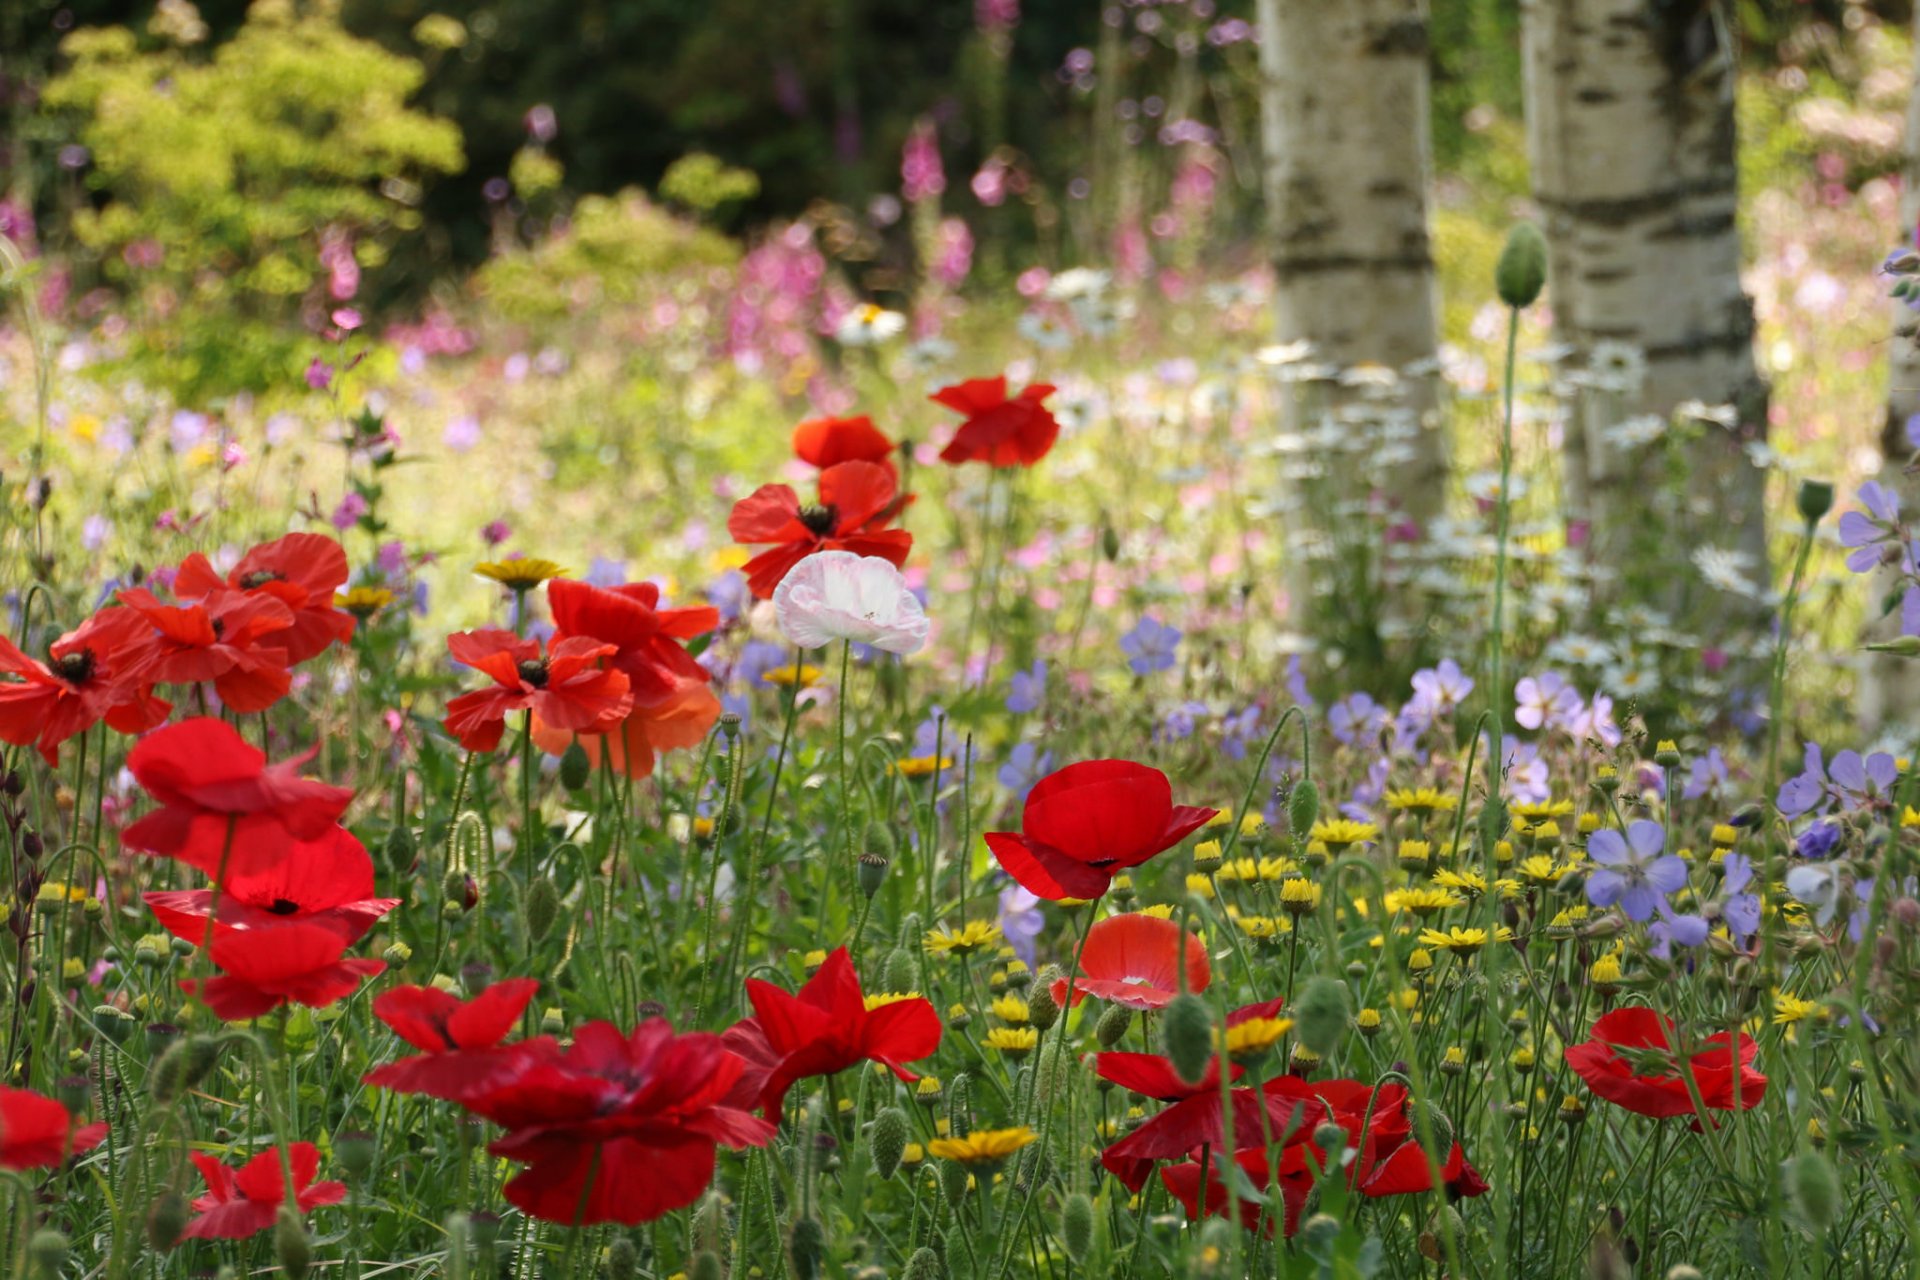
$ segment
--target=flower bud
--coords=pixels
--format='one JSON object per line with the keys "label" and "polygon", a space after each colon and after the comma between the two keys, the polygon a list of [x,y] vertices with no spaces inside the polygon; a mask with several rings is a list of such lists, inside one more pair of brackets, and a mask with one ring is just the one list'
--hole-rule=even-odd
{"label": "flower bud", "polygon": [[909,1129],[906,1115],[899,1108],[890,1106],[879,1111],[873,1121],[869,1139],[869,1151],[875,1172],[883,1179],[891,1178],[898,1168],[909,1137]]}
{"label": "flower bud", "polygon": [[168,1190],[156,1197],[150,1205],[146,1221],[146,1233],[149,1244],[158,1252],[165,1252],[172,1249],[178,1241],[191,1214],[187,1199],[177,1191]]}
{"label": "flower bud", "polygon": [[875,896],[885,882],[889,864],[889,859],[879,853],[869,852],[859,856],[857,867],[857,875],[859,888],[862,894],[869,899]]}
{"label": "flower bud", "polygon": [[545,939],[552,930],[559,916],[561,904],[557,888],[549,877],[541,875],[533,878],[527,887],[524,902],[529,939],[536,943]]}
{"label": "flower bud", "polygon": [[1341,1232],[1341,1224],[1339,1220],[1325,1213],[1317,1213],[1308,1218],[1301,1226],[1300,1231],[1301,1238],[1308,1248],[1316,1250],[1324,1250],[1332,1245]]}
{"label": "flower bud", "polygon": [[576,739],[568,745],[561,757],[558,768],[559,779],[566,790],[577,794],[589,785],[592,775],[592,764],[582,744]]}
{"label": "flower bud", "polygon": [[724,1195],[717,1191],[710,1191],[697,1203],[691,1218],[691,1234],[696,1248],[719,1253],[726,1249],[729,1237],[729,1226]]}
{"label": "flower bud", "polygon": [[1068,1257],[1076,1263],[1084,1262],[1091,1249],[1095,1224],[1093,1203],[1085,1192],[1075,1192],[1068,1196],[1062,1207],[1062,1237]]}
{"label": "flower bud", "polygon": [[931,1247],[922,1246],[910,1256],[901,1274],[903,1280],[942,1280],[944,1270],[936,1253]]}
{"label": "flower bud", "polygon": [[1111,1050],[1126,1035],[1131,1023],[1133,1011],[1124,1005],[1112,1004],[1100,1017],[1095,1029],[1096,1040],[1103,1049]]}
{"label": "flower bud", "polygon": [[1350,1014],[1350,995],[1346,984],[1334,978],[1321,975],[1311,979],[1296,1007],[1296,1025],[1299,1042],[1316,1055],[1323,1058],[1332,1053],[1347,1027]]}
{"label": "flower bud", "polygon": [[1040,983],[1032,986],[1028,1001],[1028,1019],[1031,1025],[1041,1032],[1049,1030],[1060,1019],[1060,1006],[1052,999],[1050,983]]}
{"label": "flower bud", "polygon": [[349,1131],[338,1135],[335,1140],[334,1157],[337,1164],[350,1175],[361,1176],[371,1169],[377,1154],[377,1145],[374,1135],[361,1131]]}
{"label": "flower bud", "polygon": [[1796,496],[1797,511],[1809,526],[1814,525],[1830,511],[1834,505],[1835,493],[1833,483],[1809,479],[1801,481]]}
{"label": "flower bud", "polygon": [[792,1224],[789,1243],[795,1273],[799,1280],[815,1280],[824,1254],[824,1229],[817,1219],[809,1216],[796,1219]]}
{"label": "flower bud", "polygon": [[396,870],[406,870],[413,863],[417,849],[413,832],[407,825],[399,824],[389,829],[384,847],[388,865]]}
{"label": "flower bud", "polygon": [[1302,778],[1293,787],[1287,801],[1288,826],[1297,837],[1304,839],[1318,819],[1320,807],[1320,797],[1318,788],[1311,778]]}
{"label": "flower bud", "polygon": [[116,1045],[124,1045],[130,1037],[137,1023],[132,1016],[112,1005],[100,1005],[92,1010],[95,1027]]}
{"label": "flower bud", "polygon": [[1165,1007],[1162,1026],[1163,1049],[1182,1080],[1190,1084],[1197,1084],[1204,1076],[1213,1052],[1213,1028],[1211,1011],[1202,997],[1189,992],[1178,995]]}
{"label": "flower bud", "polygon": [[290,1280],[301,1280],[307,1274],[311,1259],[311,1247],[303,1222],[297,1212],[283,1205],[278,1214],[274,1235],[275,1252],[282,1272]]}
{"label": "flower bud", "polygon": [[1533,223],[1523,221],[1515,225],[1510,231],[1496,266],[1495,279],[1497,293],[1503,303],[1514,309],[1525,308],[1537,300],[1545,285],[1547,273],[1547,245],[1543,235]]}
{"label": "flower bud", "polygon": [[39,1280],[59,1280],[68,1256],[68,1241],[66,1236],[57,1230],[50,1228],[44,1228],[32,1234],[28,1246],[28,1253],[32,1274]]}
{"label": "flower bud", "polygon": [[695,1254],[688,1272],[688,1280],[724,1280],[725,1272],[723,1264],[718,1254],[710,1250],[702,1250]]}
{"label": "flower bud", "polygon": [[940,1170],[942,1189],[950,1207],[957,1209],[964,1203],[969,1188],[970,1176],[966,1165],[958,1161],[943,1161]]}
{"label": "flower bud", "polygon": [[149,1089],[155,1101],[163,1105],[170,1105],[199,1084],[212,1069],[218,1059],[219,1043],[211,1037],[194,1035],[172,1044],[156,1063],[149,1078]]}
{"label": "flower bud", "polygon": [[1840,1202],[1840,1189],[1835,1171],[1824,1156],[1816,1152],[1808,1151],[1788,1161],[1785,1169],[1787,1190],[1796,1212],[1817,1232],[1823,1233],[1830,1228],[1836,1218]]}
{"label": "flower bud", "polygon": [[916,989],[918,985],[918,971],[914,954],[903,948],[895,948],[887,957],[883,969],[883,988],[888,991],[905,992]]}

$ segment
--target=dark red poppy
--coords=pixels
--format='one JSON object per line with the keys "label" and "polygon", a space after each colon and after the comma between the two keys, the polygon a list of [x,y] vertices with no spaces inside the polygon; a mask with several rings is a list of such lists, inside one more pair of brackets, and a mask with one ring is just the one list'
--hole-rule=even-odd
{"label": "dark red poppy", "polygon": [[913,545],[910,532],[886,528],[907,502],[896,494],[896,478],[886,469],[871,462],[841,462],[820,473],[818,503],[804,507],[790,485],[766,484],[735,504],[728,523],[729,535],[743,545],[774,544],[743,566],[753,595],[766,600],[793,567],[808,556],[823,550],[845,550],[861,556],[883,558],[896,567],[903,565]]}
{"label": "dark red poppy", "polygon": [[156,731],[138,741],[128,755],[128,769],[161,808],[131,824],[121,837],[128,847],[173,857],[218,878],[225,851],[227,878],[268,873],[296,841],[327,838],[354,795],[351,790],[301,778],[300,770],[315,752],[271,765],[226,722],[199,716]]}
{"label": "dark red poppy", "polygon": [[204,556],[194,552],[183,561],[173,583],[174,594],[183,599],[210,595],[225,590],[268,597],[285,604],[294,616],[290,626],[267,637],[286,652],[287,665],[297,665],[318,655],[334,642],[345,644],[352,638],[355,622],[352,615],[334,607],[335,594],[346,584],[350,570],[345,552],[335,539],[318,533],[292,533],[250,549],[223,579]]}
{"label": "dark red poppy", "polygon": [[[1205,1171],[1205,1199],[1202,1203],[1202,1165],[1198,1157],[1183,1163],[1163,1165],[1158,1172],[1163,1184],[1183,1208],[1189,1221],[1198,1221],[1205,1217],[1227,1217],[1230,1200],[1236,1205],[1239,1222],[1244,1229],[1272,1238],[1276,1225],[1272,1204],[1231,1196],[1226,1184],[1224,1152],[1209,1151]],[[1234,1158],[1250,1185],[1265,1193],[1271,1177],[1264,1148],[1257,1147],[1239,1152]],[[1290,1186],[1283,1180],[1279,1187],[1283,1199],[1283,1233],[1290,1238],[1295,1233],[1310,1186]]]}
{"label": "dark red poppy", "polygon": [[[1170,1104],[1121,1140],[1103,1150],[1100,1163],[1133,1192],[1143,1187],[1156,1162],[1182,1160],[1203,1147],[1225,1148],[1226,1134],[1217,1065],[1210,1065],[1205,1078],[1193,1086],[1181,1081],[1169,1062],[1155,1054],[1099,1054],[1096,1059],[1096,1073],[1122,1086]],[[1258,1089],[1231,1087],[1234,1146],[1261,1146],[1267,1140],[1287,1148],[1304,1143],[1325,1109],[1296,1078],[1280,1077]],[[1241,1070],[1236,1065],[1229,1080],[1238,1078]]]}
{"label": "dark red poppy", "polygon": [[152,695],[151,685],[137,679],[153,629],[137,614],[123,607],[108,607],[54,642],[49,649],[49,661],[41,664],[0,635],[0,674],[18,676],[18,682],[0,683],[0,740],[21,746],[34,745],[49,764],[57,764],[59,745],[103,719],[117,732],[139,734],[163,723],[171,704]]}
{"label": "dark red poppy", "polygon": [[449,635],[447,645],[454,659],[491,677],[496,686],[463,694],[449,701],[444,726],[469,751],[495,751],[504,732],[506,715],[514,711],[531,710],[542,722],[570,734],[599,734],[611,730],[631,711],[633,700],[626,673],[601,667],[600,660],[616,652],[618,646],[582,637],[556,639],[543,657],[539,641],[501,629],[485,629]]}
{"label": "dark red poppy", "polygon": [[416,1093],[459,1103],[499,1085],[534,1058],[555,1053],[554,1041],[544,1038],[507,1045],[501,1043],[513,1029],[538,989],[538,980],[525,978],[499,981],[468,1001],[430,986],[400,986],[384,992],[373,1000],[373,1013],[406,1042],[425,1052],[380,1066],[362,1077],[364,1083],[402,1093]]}
{"label": "dark red poppy", "polygon": [[940,389],[930,399],[962,414],[963,421],[940,458],[951,465],[980,460],[995,468],[1034,465],[1049,453],[1059,433],[1059,423],[1042,402],[1056,390],[1051,384],[1035,383],[1009,398],[1005,376],[969,380]]}
{"label": "dark red poppy", "polygon": [[867,415],[843,417],[825,417],[808,420],[796,425],[792,435],[792,449],[798,459],[822,470],[846,461],[862,461],[882,466],[891,474],[896,474],[893,459],[896,446],[886,435],[876,428]]}
{"label": "dark red poppy", "polygon": [[[1179,993],[1182,967],[1185,971],[1185,990],[1196,993],[1204,991],[1211,982],[1210,964],[1203,942],[1170,919],[1137,913],[1109,917],[1093,925],[1082,949],[1079,978],[1073,982],[1072,1002],[1078,1004],[1088,994],[1135,1009],[1150,1010],[1165,1007]],[[1068,997],[1067,979],[1055,979],[1051,991],[1055,1002],[1064,1005]]]}
{"label": "dark red poppy", "polygon": [[[400,904],[398,899],[376,898],[373,862],[361,842],[343,827],[335,826],[316,840],[294,842],[283,858],[258,870],[229,875],[214,918],[219,929],[267,929],[287,920],[313,923],[335,931],[349,945],[360,940],[381,916]],[[214,897],[211,889],[148,892],[143,898],[167,931],[197,946],[203,943]]]}
{"label": "dark red poppy", "polygon": [[109,1128],[104,1122],[77,1127],[66,1107],[58,1101],[28,1090],[0,1086],[0,1168],[19,1171],[31,1168],[58,1166],[71,1156],[88,1151],[104,1140]]}
{"label": "dark red poppy", "polygon": [[158,683],[200,684],[210,682],[223,703],[236,712],[251,713],[268,709],[288,692],[291,685],[288,653],[279,638],[293,626],[294,614],[285,603],[269,595],[219,590],[200,598],[169,606],[143,587],[120,590],[118,600],[144,618],[156,631],[139,678]]}
{"label": "dark red poppy", "polygon": [[1173,805],[1168,778],[1156,768],[1124,760],[1105,759],[1075,763],[1046,776],[1031,789],[1024,804],[1021,832],[989,832],[984,837],[1004,870],[1020,885],[1044,899],[1097,898],[1106,891],[1115,875],[1140,865],[1181,841],[1215,815],[1215,809]]}
{"label": "dark red poppy", "polygon": [[289,1003],[321,1008],[355,992],[364,978],[376,976],[386,968],[381,960],[345,956],[350,943],[334,928],[304,920],[269,917],[271,924],[228,928],[222,923],[211,942],[210,957],[221,974],[208,980],[182,980],[179,987],[188,994],[197,996],[223,1021],[248,1021]]}
{"label": "dark red poppy", "polygon": [[[1565,1049],[1564,1060],[1596,1095],[1637,1114],[1653,1117],[1695,1116],[1695,1108],[1682,1069],[1690,1072],[1705,1108],[1716,1110],[1750,1109],[1763,1101],[1769,1079],[1751,1066],[1758,1045],[1745,1032],[1739,1035],[1737,1068],[1728,1031],[1706,1037],[1702,1048],[1683,1064],[1673,1057],[1673,1021],[1642,1006],[1626,1006],[1605,1014],[1594,1023],[1588,1041]],[[1672,1061],[1666,1068],[1647,1073],[1629,1061],[1621,1051],[1666,1051]]]}
{"label": "dark red poppy", "polygon": [[939,1046],[943,1026],[931,1003],[920,997],[893,999],[869,1009],[845,946],[836,949],[796,995],[760,979],[748,979],[745,988],[756,1013],[723,1033],[727,1047],[766,1074],[757,1099],[765,1117],[778,1120],[787,1091],[798,1079],[833,1074],[868,1060],[887,1065],[904,1082],[918,1078],[902,1064],[930,1056]]}
{"label": "dark red poppy", "polygon": [[714,1175],[716,1143],[735,1148],[763,1145],[775,1134],[774,1126],[726,1103],[746,1065],[712,1033],[675,1034],[666,1021],[655,1019],[626,1036],[608,1022],[593,1022],[579,1028],[572,1045],[562,1053],[534,1059],[504,1082],[464,1100],[470,1110],[508,1130],[488,1152],[529,1165],[504,1188],[507,1201],[539,1219],[565,1224],[644,1223],[690,1204],[706,1190]]}
{"label": "dark red poppy", "polygon": [[[189,1221],[181,1234],[183,1238],[218,1239],[245,1239],[275,1226],[279,1211],[288,1199],[281,1151],[270,1147],[235,1170],[203,1152],[189,1151],[189,1157],[207,1182],[208,1194],[193,1199],[192,1207],[198,1216]],[[286,1165],[291,1168],[295,1203],[302,1214],[345,1200],[347,1187],[340,1181],[315,1182],[320,1156],[313,1142],[295,1142],[287,1146]]]}

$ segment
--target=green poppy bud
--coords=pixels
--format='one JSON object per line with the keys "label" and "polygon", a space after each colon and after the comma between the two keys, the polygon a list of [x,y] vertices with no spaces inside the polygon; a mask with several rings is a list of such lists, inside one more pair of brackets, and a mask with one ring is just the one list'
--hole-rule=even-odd
{"label": "green poppy bud", "polygon": [[1027,1000],[1029,1023],[1042,1033],[1048,1030],[1058,1021],[1061,1010],[1052,997],[1050,982],[1043,981],[1032,986]]}
{"label": "green poppy bud", "polygon": [[1112,1004],[1102,1015],[1096,1024],[1095,1033],[1097,1041],[1103,1049],[1111,1049],[1120,1042],[1130,1028],[1133,1011],[1124,1005]]}
{"label": "green poppy bud", "polygon": [[1296,837],[1303,840],[1317,821],[1320,807],[1320,798],[1317,786],[1311,778],[1302,778],[1293,787],[1288,797],[1287,810],[1289,828]]}
{"label": "green poppy bud", "polygon": [[905,1113],[896,1107],[890,1106],[879,1111],[873,1120],[869,1142],[869,1150],[875,1172],[883,1179],[891,1178],[899,1167],[909,1136],[909,1124]]}
{"label": "green poppy bud", "polygon": [[909,1258],[901,1274],[903,1280],[943,1280],[944,1269],[938,1256],[932,1248],[923,1246],[915,1251]]}
{"label": "green poppy bud", "polygon": [[301,1280],[307,1274],[311,1260],[311,1247],[303,1222],[297,1212],[283,1205],[278,1214],[274,1235],[275,1253],[283,1274],[291,1280]]}
{"label": "green poppy bud", "polygon": [[531,940],[536,943],[545,939],[552,930],[559,916],[561,904],[558,890],[550,878],[543,875],[534,878],[527,887],[524,902],[528,933]]}
{"label": "green poppy bud", "polygon": [[1833,508],[1835,497],[1834,485],[1830,482],[1804,479],[1797,490],[1796,503],[1799,514],[1810,526],[1817,523]]}
{"label": "green poppy bud", "polygon": [[416,845],[413,831],[403,824],[393,826],[388,832],[384,847],[388,865],[397,870],[403,870],[411,866],[416,854]]}
{"label": "green poppy bud", "polygon": [[352,1175],[361,1176],[372,1168],[377,1152],[375,1135],[360,1131],[349,1131],[338,1135],[335,1140],[334,1151],[335,1160],[343,1170]]}
{"label": "green poppy bud", "polygon": [[577,793],[588,787],[592,777],[592,764],[582,744],[577,739],[568,745],[561,757],[558,770],[561,783],[569,792]]}
{"label": "green poppy bud", "polygon": [[59,1280],[68,1255],[68,1241],[66,1236],[56,1229],[44,1228],[32,1234],[28,1246],[28,1253],[33,1274],[41,1280]]}
{"label": "green poppy bud", "polygon": [[177,1191],[168,1190],[156,1197],[150,1205],[146,1221],[146,1231],[149,1244],[158,1252],[165,1252],[172,1249],[178,1241],[189,1219],[190,1209],[186,1198]]}
{"label": "green poppy bud", "polygon": [[1068,1256],[1076,1263],[1084,1263],[1091,1249],[1095,1224],[1094,1208],[1090,1198],[1085,1192],[1076,1192],[1068,1196],[1062,1208],[1062,1237]]}
{"label": "green poppy bud", "polygon": [[638,1260],[638,1248],[630,1236],[620,1233],[610,1243],[606,1255],[604,1271],[607,1280],[635,1280],[639,1273]]}
{"label": "green poppy bud", "polygon": [[790,1254],[798,1280],[815,1280],[824,1254],[824,1230],[817,1218],[801,1217],[793,1222],[790,1234]]}
{"label": "green poppy bud", "polygon": [[949,1160],[941,1163],[940,1173],[943,1191],[950,1206],[957,1209],[964,1203],[968,1191],[970,1175],[966,1165],[962,1162]]}
{"label": "green poppy bud", "polygon": [[718,1254],[710,1250],[702,1250],[695,1255],[688,1273],[688,1280],[724,1280],[725,1273],[723,1264]]}
{"label": "green poppy bud", "polygon": [[1164,1051],[1182,1080],[1193,1085],[1201,1080],[1213,1055],[1213,1031],[1212,1014],[1204,999],[1190,992],[1176,996],[1165,1008],[1162,1023],[1162,1042]]}
{"label": "green poppy bud", "polygon": [[155,1065],[149,1078],[149,1089],[155,1100],[163,1105],[170,1105],[199,1084],[212,1069],[218,1059],[219,1043],[210,1037],[195,1035],[176,1042],[166,1051]]}
{"label": "green poppy bud", "polygon": [[1322,974],[1310,980],[1296,1007],[1295,1015],[1299,1042],[1319,1057],[1326,1058],[1336,1048],[1349,1023],[1351,1014],[1349,990],[1345,983]]}
{"label": "green poppy bud", "polygon": [[1496,266],[1495,277],[1497,293],[1504,304],[1516,309],[1527,307],[1537,300],[1545,285],[1547,274],[1547,244],[1539,228],[1530,222],[1520,222],[1511,229]]}
{"label": "green poppy bud", "polygon": [[1785,1169],[1787,1190],[1796,1212],[1817,1232],[1824,1233],[1835,1221],[1840,1203],[1840,1190],[1836,1173],[1826,1158],[1817,1152],[1808,1151],[1788,1161]]}
{"label": "green poppy bud", "polygon": [[692,1216],[691,1226],[693,1240],[697,1248],[718,1253],[726,1248],[730,1237],[725,1198],[718,1191],[709,1191],[697,1204]]}

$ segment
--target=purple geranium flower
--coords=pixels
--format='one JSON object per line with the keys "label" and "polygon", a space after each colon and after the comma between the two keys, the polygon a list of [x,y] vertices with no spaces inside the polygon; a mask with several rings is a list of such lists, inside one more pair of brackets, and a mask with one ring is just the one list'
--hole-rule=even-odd
{"label": "purple geranium flower", "polygon": [[1012,713],[1022,715],[1036,711],[1044,700],[1048,671],[1047,665],[1043,659],[1035,659],[1030,670],[1013,672],[1010,678],[1010,691],[1005,702],[1006,709]]}
{"label": "purple geranium flower", "polygon": [[1517,683],[1514,693],[1516,704],[1514,719],[1519,726],[1532,730],[1564,728],[1582,704],[1577,690],[1558,672],[1550,670],[1535,676],[1524,677]]}
{"label": "purple geranium flower", "polygon": [[1475,688],[1475,681],[1466,675],[1453,659],[1445,659],[1435,667],[1417,671],[1412,678],[1414,700],[1430,718],[1451,714]]}
{"label": "purple geranium flower", "polygon": [[1019,802],[1024,803],[1027,794],[1037,782],[1052,771],[1052,752],[1042,752],[1034,742],[1021,742],[1014,746],[1007,761],[997,772],[997,779]]}
{"label": "purple geranium flower", "polygon": [[1723,869],[1721,914],[1738,946],[1746,946],[1746,940],[1758,932],[1761,920],[1761,906],[1759,896],[1746,890],[1754,875],[1751,859],[1741,854],[1730,852],[1723,858]]}
{"label": "purple geranium flower", "polygon": [[1686,862],[1676,856],[1663,854],[1665,834],[1660,824],[1646,820],[1637,820],[1629,824],[1625,834],[1611,828],[1595,832],[1589,840],[1588,854],[1598,866],[1588,877],[1586,888],[1590,903],[1603,908],[1618,904],[1630,920],[1647,922],[1665,903],[1666,897],[1687,884]]}
{"label": "purple geranium flower", "polygon": [[1388,712],[1366,693],[1355,693],[1331,705],[1328,715],[1330,729],[1336,739],[1346,745],[1352,745],[1357,739],[1374,737],[1389,721]]}
{"label": "purple geranium flower", "polygon": [[1838,526],[1841,543],[1852,550],[1845,560],[1849,569],[1857,573],[1870,572],[1882,562],[1881,543],[1901,543],[1902,535],[1899,526],[1899,504],[1897,494],[1876,482],[1870,481],[1862,485],[1858,496],[1866,512],[1849,510],[1841,515]]}
{"label": "purple geranium flower", "polygon": [[1690,766],[1689,778],[1683,789],[1683,798],[1690,800],[1717,793],[1729,779],[1729,769],[1719,748],[1715,746],[1704,756],[1695,757]]}
{"label": "purple geranium flower", "polygon": [[1041,898],[1015,883],[1001,890],[998,899],[998,923],[1008,943],[1031,970],[1036,963],[1035,938],[1046,926],[1039,905]]}
{"label": "purple geranium flower", "polygon": [[1169,669],[1175,665],[1177,647],[1182,638],[1182,631],[1148,616],[1142,616],[1134,629],[1121,638],[1120,646],[1129,659],[1129,666],[1136,675],[1144,676]]}

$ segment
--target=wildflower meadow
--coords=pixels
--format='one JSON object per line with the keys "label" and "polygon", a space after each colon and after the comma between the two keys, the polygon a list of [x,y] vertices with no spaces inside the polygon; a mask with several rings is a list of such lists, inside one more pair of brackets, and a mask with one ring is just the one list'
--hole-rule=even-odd
{"label": "wildflower meadow", "polygon": [[1060,1280],[1065,1276],[1666,1280],[1920,1273],[1920,321],[1920,150],[1910,6],[1605,0],[1148,0],[750,6],[446,4],[25,4],[0,79],[0,718],[0,1272],[28,1280],[444,1277],[448,1280]]}

